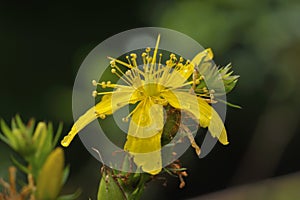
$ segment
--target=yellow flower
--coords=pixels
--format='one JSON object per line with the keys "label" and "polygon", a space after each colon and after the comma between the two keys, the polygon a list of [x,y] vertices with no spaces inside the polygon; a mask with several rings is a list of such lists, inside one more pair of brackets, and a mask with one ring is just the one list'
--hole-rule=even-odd
{"label": "yellow flower", "polygon": [[[138,66],[136,54],[131,54],[127,57],[128,61],[127,63],[120,60],[108,57],[111,61],[111,72],[119,77],[125,84],[112,84],[111,81],[98,83],[93,81],[94,86],[99,85],[105,88],[113,88],[113,91],[99,93],[95,91],[92,96],[103,95],[102,100],[83,115],[76,121],[68,135],[64,137],[61,144],[66,147],[68,146],[76,134],[91,122],[99,117],[103,119],[108,115],[112,114],[120,108],[129,104],[136,104],[135,109],[122,121],[127,121],[131,119],[124,149],[132,155],[137,166],[142,168],[143,171],[152,174],[156,174],[160,172],[162,167],[161,154],[161,137],[164,124],[164,106],[169,105],[177,109],[188,112],[194,115],[201,127],[208,128],[213,137],[217,137],[222,144],[228,144],[226,131],[222,121],[217,113],[201,95],[194,94],[187,86],[196,85],[202,81],[203,77],[199,77],[193,76],[194,68],[204,60],[208,61],[212,59],[213,55],[211,50],[207,49],[201,52],[191,61],[184,62],[183,58],[177,59],[175,55],[171,54],[169,59],[165,65],[161,64],[162,54],[157,55],[160,36],[158,36],[155,48],[151,57],[151,49],[147,48],[145,52],[141,55],[143,62],[141,66]],[[124,74],[118,65],[129,68]],[[156,63],[158,57],[160,60]]]}

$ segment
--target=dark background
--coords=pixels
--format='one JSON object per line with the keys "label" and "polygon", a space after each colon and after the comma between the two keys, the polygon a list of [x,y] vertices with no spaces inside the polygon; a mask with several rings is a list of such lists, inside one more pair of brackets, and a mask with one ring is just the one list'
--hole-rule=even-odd
{"label": "dark background", "polygon": [[[227,96],[229,101],[241,105],[242,109],[228,108],[226,126],[228,130],[230,146],[223,146],[218,144],[208,156],[199,160],[190,148],[181,160],[188,169],[187,186],[182,190],[178,188],[179,181],[175,178],[168,178],[168,187],[163,187],[161,181],[154,181],[146,191],[145,199],[185,199],[245,184],[255,184],[265,179],[272,180],[276,177],[284,175],[299,176],[296,172],[300,170],[299,149],[300,142],[299,129],[299,93],[300,15],[300,3],[296,0],[285,1],[281,0],[243,1],[232,0],[226,1],[217,0],[207,1],[181,1],[169,0],[164,2],[156,1],[119,1],[94,2],[84,1],[78,2],[0,1],[0,117],[8,122],[18,112],[26,122],[31,117],[41,120],[52,121],[56,124],[60,121],[64,121],[64,134],[73,124],[71,104],[72,87],[77,71],[86,55],[97,45],[110,36],[129,29],[147,26],[159,26],[176,30],[189,35],[205,47],[210,47],[214,50],[216,64],[225,65],[230,62],[233,64],[235,73],[241,75],[240,80],[233,92]],[[67,193],[82,187],[83,193],[80,199],[95,198],[100,176],[100,164],[90,156],[77,137],[71,147],[66,150],[67,162],[71,164],[71,173],[70,178],[63,192]],[[4,171],[4,161],[0,156],[0,170]],[[0,142],[0,149],[8,149]],[[266,193],[268,198],[273,199]]]}

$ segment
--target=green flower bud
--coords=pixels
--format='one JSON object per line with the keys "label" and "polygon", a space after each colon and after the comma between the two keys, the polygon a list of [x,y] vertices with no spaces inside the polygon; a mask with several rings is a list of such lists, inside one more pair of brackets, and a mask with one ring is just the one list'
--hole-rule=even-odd
{"label": "green flower bud", "polygon": [[36,197],[37,199],[46,200],[55,200],[58,196],[62,187],[62,182],[64,167],[64,154],[62,148],[58,147],[53,151],[51,152],[43,166],[38,176],[37,180],[36,193]]}

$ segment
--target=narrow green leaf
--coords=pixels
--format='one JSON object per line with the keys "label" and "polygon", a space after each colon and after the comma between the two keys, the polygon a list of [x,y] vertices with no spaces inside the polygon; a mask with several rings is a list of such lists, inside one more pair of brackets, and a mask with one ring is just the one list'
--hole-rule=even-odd
{"label": "narrow green leaf", "polygon": [[27,129],[22,120],[19,114],[18,113],[15,117],[16,122],[17,126],[21,131],[22,132],[26,133],[27,135]]}
{"label": "narrow green leaf", "polygon": [[1,120],[1,129],[4,135],[6,136],[10,143],[10,145],[14,150],[16,147],[16,143],[15,138],[12,133],[12,132],[8,126],[2,118]]}
{"label": "narrow green leaf", "polygon": [[35,123],[35,119],[32,118],[28,121],[27,126],[27,130],[31,137],[32,137],[33,133],[34,133]]}
{"label": "narrow green leaf", "polygon": [[217,99],[217,101],[221,102],[231,107],[238,108],[238,109],[242,109],[242,107],[241,106],[230,103],[221,99]]}
{"label": "narrow green leaf", "polygon": [[3,137],[5,136],[0,133],[0,140],[7,144],[9,147],[10,145],[10,144],[9,140],[5,137]]}
{"label": "narrow green leaf", "polygon": [[77,189],[75,193],[66,195],[59,196],[57,199],[58,200],[74,200],[78,198],[79,198],[79,197],[81,194],[81,190],[79,189]]}
{"label": "narrow green leaf", "polygon": [[59,139],[62,133],[63,128],[63,124],[64,123],[60,122],[55,136],[52,143],[52,148],[54,148],[56,146]]}
{"label": "narrow green leaf", "polygon": [[11,122],[11,126],[12,130],[17,129],[18,129],[16,122],[14,118],[12,118]]}
{"label": "narrow green leaf", "polygon": [[20,168],[18,169],[20,170],[27,174],[31,173],[30,172],[30,171],[27,167],[23,165],[16,159],[12,156],[11,155],[11,159],[14,165],[15,163],[16,167]]}
{"label": "narrow green leaf", "polygon": [[47,126],[49,135],[51,136],[50,139],[51,143],[53,139],[53,132],[54,134],[53,128],[53,124],[50,122],[48,122]]}
{"label": "narrow green leaf", "polygon": [[65,184],[68,178],[70,170],[70,165],[68,165],[64,168],[63,172],[62,183],[63,186]]}

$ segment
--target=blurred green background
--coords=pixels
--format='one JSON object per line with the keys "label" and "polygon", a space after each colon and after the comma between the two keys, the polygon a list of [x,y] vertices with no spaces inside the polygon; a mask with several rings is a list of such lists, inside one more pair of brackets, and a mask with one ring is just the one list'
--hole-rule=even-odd
{"label": "blurred green background", "polygon": [[[0,1],[0,117],[8,122],[17,112],[26,120],[33,116],[38,120],[43,120],[66,123],[63,131],[67,132],[73,122],[71,106],[72,87],[78,68],[85,57],[94,47],[107,38],[122,31],[143,26],[157,26],[174,29],[192,37],[205,47],[210,47],[214,50],[216,63],[223,65],[232,62],[234,72],[241,76],[236,88],[228,97],[228,101],[242,105],[243,110],[228,108],[226,123],[230,142],[229,146],[217,145],[211,153],[203,159],[199,160],[190,148],[181,160],[188,169],[187,186],[182,190],[178,188],[179,181],[175,178],[168,178],[168,187],[163,187],[161,181],[153,181],[146,192],[144,199],[179,199],[194,198],[206,195],[201,199],[253,199],[300,199],[300,174],[300,162],[299,155],[300,149],[299,120],[300,108],[299,104],[300,72],[299,60],[300,50],[300,2],[296,0],[263,0],[259,1],[249,0],[242,1],[234,0],[197,0],[137,1],[119,2],[115,1],[97,2],[84,1],[80,2],[64,2],[20,1],[15,0],[7,2]],[[71,163],[71,175],[64,192],[71,192],[80,187],[84,191],[80,199],[95,198],[100,176],[100,165],[85,149],[77,136],[71,147],[66,150],[67,162]],[[8,149],[4,144],[0,142],[0,176],[6,173]]]}

